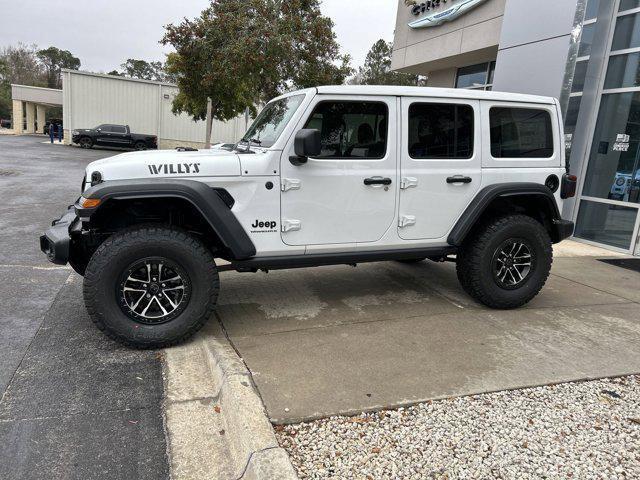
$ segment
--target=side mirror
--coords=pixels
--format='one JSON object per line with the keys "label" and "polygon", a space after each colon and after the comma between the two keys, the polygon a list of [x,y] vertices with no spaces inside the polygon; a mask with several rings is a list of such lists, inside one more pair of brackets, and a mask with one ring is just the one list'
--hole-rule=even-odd
{"label": "side mirror", "polygon": [[294,141],[294,151],[296,156],[290,157],[290,161],[293,165],[298,166],[304,165],[308,161],[308,157],[312,157],[320,155],[321,151],[321,134],[319,130],[315,129],[301,129],[296,133]]}

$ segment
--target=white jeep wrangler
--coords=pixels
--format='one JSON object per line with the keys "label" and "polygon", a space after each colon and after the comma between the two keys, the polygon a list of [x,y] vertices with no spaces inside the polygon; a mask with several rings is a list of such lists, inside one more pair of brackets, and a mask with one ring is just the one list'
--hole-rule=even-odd
{"label": "white jeep wrangler", "polygon": [[[489,307],[504,309],[519,307],[531,300],[543,287],[552,264],[552,245],[573,234],[573,223],[561,219],[561,202],[575,193],[576,178],[565,173],[561,112],[556,99],[503,93],[409,87],[340,86],[315,88],[287,94],[268,103],[238,144],[228,149],[196,151],[192,149],[128,153],[88,164],[80,198],[41,238],[41,248],[55,264],[69,263],[84,279],[84,299],[95,325],[112,337],[134,347],[165,347],[189,337],[207,321],[216,305],[220,270],[235,270],[239,272],[380,261],[456,261],[458,278],[467,293]],[[229,262],[216,267],[215,258]]]}

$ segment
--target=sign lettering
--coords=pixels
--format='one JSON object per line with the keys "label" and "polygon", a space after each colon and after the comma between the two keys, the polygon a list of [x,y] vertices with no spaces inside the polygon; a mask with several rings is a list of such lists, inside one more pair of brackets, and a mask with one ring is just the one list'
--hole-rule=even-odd
{"label": "sign lettering", "polygon": [[409,27],[416,29],[437,26],[449,21],[454,20],[487,0],[428,0],[415,5],[411,9],[411,13],[415,16],[421,17],[409,23]]}

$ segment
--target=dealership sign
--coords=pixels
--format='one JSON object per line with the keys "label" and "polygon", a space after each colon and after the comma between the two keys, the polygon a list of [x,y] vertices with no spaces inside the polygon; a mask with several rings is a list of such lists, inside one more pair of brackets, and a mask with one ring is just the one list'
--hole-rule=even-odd
{"label": "dealership sign", "polygon": [[441,25],[445,22],[454,20],[487,0],[430,0],[414,5],[411,9],[411,13],[419,18],[409,23],[409,27],[416,29]]}

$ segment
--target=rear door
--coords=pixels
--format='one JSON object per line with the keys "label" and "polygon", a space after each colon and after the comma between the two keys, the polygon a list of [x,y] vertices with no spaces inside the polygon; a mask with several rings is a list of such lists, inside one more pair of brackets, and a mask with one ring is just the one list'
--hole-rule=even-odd
{"label": "rear door", "polygon": [[301,166],[293,166],[288,159],[294,155],[294,132],[284,150],[281,162],[282,186],[282,239],[288,246],[366,243],[378,241],[392,225],[395,217],[397,187],[397,116],[398,102],[396,97],[372,96],[339,96],[320,95],[315,97],[300,122],[296,131],[303,128],[317,129],[321,132],[322,150],[320,155]]}
{"label": "rear door", "polygon": [[403,97],[401,102],[402,120],[400,216],[398,229],[400,238],[408,240],[445,238],[480,189],[482,176],[481,163],[480,101],[437,98]]}
{"label": "rear door", "polygon": [[125,147],[129,146],[131,143],[131,139],[129,135],[125,126],[115,125],[111,125],[111,141],[114,146]]}

